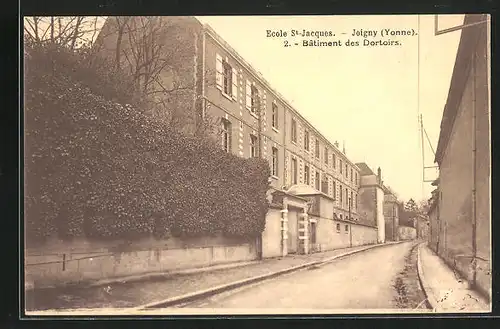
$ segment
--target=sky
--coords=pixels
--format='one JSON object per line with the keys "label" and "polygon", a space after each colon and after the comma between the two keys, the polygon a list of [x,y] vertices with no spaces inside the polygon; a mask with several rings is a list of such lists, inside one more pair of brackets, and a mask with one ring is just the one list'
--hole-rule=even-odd
{"label": "sky", "polygon": [[[424,166],[435,166],[432,148],[436,150],[441,119],[447,97],[461,31],[434,36],[434,15],[420,15],[420,24],[417,16],[391,15],[387,16],[209,16],[197,17],[202,23],[207,23],[244,58],[317,129],[331,142],[338,141],[341,146],[345,143],[346,154],[352,162],[366,162],[372,169],[381,168],[384,183],[392,188],[403,201],[412,198],[417,201],[429,198],[433,187],[428,183],[423,183],[423,168],[419,114],[423,116],[423,124],[431,143],[432,149],[424,134]],[[347,39],[363,41],[363,37],[352,37],[353,30],[378,31],[376,36],[366,38],[375,41],[380,39],[381,29],[404,30],[414,29],[416,36],[387,36],[381,40],[401,41],[401,46],[317,47],[302,47],[302,40],[316,39],[315,37],[290,37],[291,29],[299,30],[330,31],[336,36],[317,39],[321,41],[341,40],[344,46]],[[438,29],[442,29],[462,24],[464,15],[438,15]],[[288,38],[267,37],[267,31],[287,31]],[[425,171],[425,180],[437,178],[437,170],[432,168]],[[292,43],[298,42],[299,46],[284,47],[285,39]]]}

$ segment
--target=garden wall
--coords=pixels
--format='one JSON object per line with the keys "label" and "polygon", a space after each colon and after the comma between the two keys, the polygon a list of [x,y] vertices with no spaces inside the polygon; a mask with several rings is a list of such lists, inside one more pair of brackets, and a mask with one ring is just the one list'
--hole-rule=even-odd
{"label": "garden wall", "polygon": [[84,239],[78,239],[71,242],[65,242],[58,240],[53,240],[41,246],[26,249],[25,265],[26,285],[38,288],[63,285],[69,283],[88,282],[112,278],[158,272],[166,272],[234,262],[249,261],[257,258],[255,241],[249,240],[245,241],[223,237],[207,237],[186,239],[172,238],[163,240],[145,239],[133,243],[133,245],[128,245],[122,241],[117,241],[104,243],[90,242]]}

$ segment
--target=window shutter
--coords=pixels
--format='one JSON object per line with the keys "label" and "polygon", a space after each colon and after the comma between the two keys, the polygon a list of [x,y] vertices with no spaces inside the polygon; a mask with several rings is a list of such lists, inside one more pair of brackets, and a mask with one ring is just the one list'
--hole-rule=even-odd
{"label": "window shutter", "polygon": [[235,100],[237,100],[238,84],[237,76],[237,72],[235,68],[232,68],[232,98]]}
{"label": "window shutter", "polygon": [[249,81],[247,79],[246,84],[246,107],[247,109],[251,109],[251,85]]}
{"label": "window shutter", "polygon": [[223,80],[223,64],[221,55],[217,54],[216,55],[216,85],[218,89],[222,90]]}

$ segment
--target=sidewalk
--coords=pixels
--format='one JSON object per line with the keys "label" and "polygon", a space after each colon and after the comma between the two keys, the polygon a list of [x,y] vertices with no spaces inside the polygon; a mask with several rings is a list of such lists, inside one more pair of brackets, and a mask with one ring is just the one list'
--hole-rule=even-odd
{"label": "sidewalk", "polygon": [[81,308],[115,308],[134,307],[183,295],[194,293],[234,282],[281,271],[313,262],[326,261],[332,258],[341,256],[347,253],[357,252],[368,249],[390,245],[390,242],[383,245],[371,245],[340,249],[306,255],[291,255],[281,258],[266,259],[239,267],[221,268],[213,271],[184,274],[173,274],[169,276],[145,281],[139,281],[120,283],[111,283],[107,286],[52,289],[31,291],[26,297],[27,303],[27,310],[62,309]]}
{"label": "sidewalk", "polygon": [[461,280],[448,265],[427,246],[424,242],[419,247],[418,267],[420,280],[430,303],[435,312],[442,313],[483,312],[491,312],[491,306],[476,292],[468,288],[468,284],[465,280]]}

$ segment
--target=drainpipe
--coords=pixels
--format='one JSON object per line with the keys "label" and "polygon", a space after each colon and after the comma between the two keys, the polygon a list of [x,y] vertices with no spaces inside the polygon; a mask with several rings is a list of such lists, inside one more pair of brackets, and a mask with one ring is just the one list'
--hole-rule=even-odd
{"label": "drainpipe", "polygon": [[202,31],[202,79],[201,83],[202,89],[202,107],[201,111],[202,119],[203,121],[205,117],[206,106],[205,91],[205,82],[206,84],[205,77],[205,72],[206,66],[205,68],[206,62],[205,64],[206,58],[206,33],[204,29]]}
{"label": "drainpipe", "polygon": [[476,171],[477,167],[476,163],[477,159],[477,138],[476,133],[477,129],[476,124],[476,52],[474,51],[472,58],[472,126],[472,134],[473,142],[472,140],[473,174],[472,199],[472,250],[473,254],[472,265],[472,286],[476,286],[477,272],[477,259],[476,261],[477,253],[477,242],[476,238],[477,222],[477,207],[476,203],[477,201],[476,188],[477,182]]}

